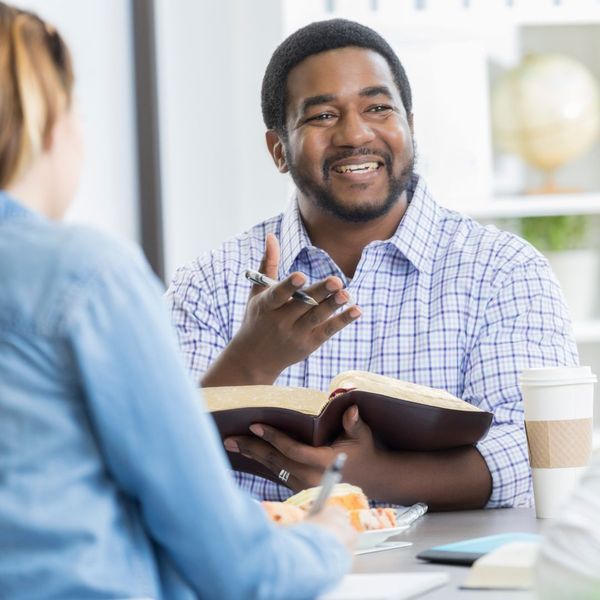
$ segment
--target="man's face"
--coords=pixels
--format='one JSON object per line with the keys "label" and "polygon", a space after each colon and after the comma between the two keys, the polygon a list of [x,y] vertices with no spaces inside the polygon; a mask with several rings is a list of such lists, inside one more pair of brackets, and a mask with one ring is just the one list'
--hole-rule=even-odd
{"label": "man's face", "polygon": [[410,180],[414,164],[414,153],[411,126],[388,64],[382,56],[370,50],[350,47],[325,52],[309,57],[290,71],[288,79],[287,139],[284,143],[284,170],[289,170],[298,189],[305,200],[344,220],[357,222],[368,221],[386,214],[397,202]]}

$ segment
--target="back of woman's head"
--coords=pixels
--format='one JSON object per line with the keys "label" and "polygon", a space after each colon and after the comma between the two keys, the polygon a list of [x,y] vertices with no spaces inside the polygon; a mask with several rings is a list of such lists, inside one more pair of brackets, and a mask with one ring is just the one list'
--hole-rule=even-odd
{"label": "back of woman's head", "polygon": [[73,78],[72,61],[68,50],[57,31],[31,12],[21,10],[0,2],[0,189],[7,187],[22,174],[43,149],[44,143],[61,113],[69,108],[72,100]]}

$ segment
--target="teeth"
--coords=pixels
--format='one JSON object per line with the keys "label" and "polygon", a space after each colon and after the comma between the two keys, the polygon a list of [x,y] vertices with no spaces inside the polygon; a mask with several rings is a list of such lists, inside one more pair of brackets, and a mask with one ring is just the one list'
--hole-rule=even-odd
{"label": "teeth", "polygon": [[335,171],[339,173],[345,173],[366,172],[376,170],[379,166],[377,162],[366,162],[361,164],[345,165],[335,167]]}

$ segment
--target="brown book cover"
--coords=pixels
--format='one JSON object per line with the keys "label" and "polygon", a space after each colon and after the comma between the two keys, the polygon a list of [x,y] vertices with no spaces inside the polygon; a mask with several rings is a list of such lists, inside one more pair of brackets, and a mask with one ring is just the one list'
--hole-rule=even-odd
{"label": "brown book cover", "polygon": [[[474,444],[486,435],[492,421],[492,415],[444,391],[379,375],[356,371],[347,371],[335,377],[331,384],[329,393],[302,388],[289,388],[274,386],[235,386],[203,389],[203,396],[223,438],[234,435],[252,435],[248,427],[255,422],[273,426],[301,442],[315,446],[331,444],[342,432],[342,415],[349,406],[357,404],[361,417],[371,428],[378,444],[392,450],[433,451]],[[256,474],[276,481],[275,475],[258,463],[235,453],[228,453],[234,469]]]}

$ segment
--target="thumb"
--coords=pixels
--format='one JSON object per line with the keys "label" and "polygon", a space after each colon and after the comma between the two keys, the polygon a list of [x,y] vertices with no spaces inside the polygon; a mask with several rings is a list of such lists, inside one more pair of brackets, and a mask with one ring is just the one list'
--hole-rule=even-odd
{"label": "thumb", "polygon": [[357,406],[353,405],[346,410],[342,418],[342,422],[345,433],[350,439],[358,439],[369,433],[368,427],[360,417],[359,411]]}
{"label": "thumb", "polygon": [[277,279],[280,256],[280,248],[278,240],[274,234],[270,233],[266,236],[265,251],[260,266],[260,272],[273,279]]}
{"label": "thumb", "polygon": [[[270,233],[266,235],[265,249],[259,268],[260,272],[270,278],[275,280],[277,279],[280,255],[280,249],[277,237],[274,234]],[[253,298],[262,292],[266,289],[257,285],[253,285],[250,294],[250,298]]]}

